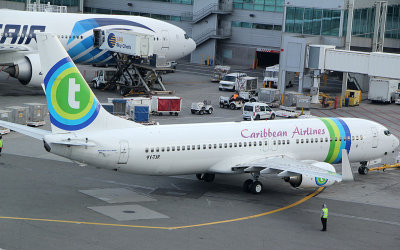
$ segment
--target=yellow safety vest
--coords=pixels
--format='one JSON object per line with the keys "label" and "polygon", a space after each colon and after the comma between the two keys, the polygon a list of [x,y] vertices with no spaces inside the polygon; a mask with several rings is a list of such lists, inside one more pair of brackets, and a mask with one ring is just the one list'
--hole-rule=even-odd
{"label": "yellow safety vest", "polygon": [[0,140],[0,148],[4,147],[3,146],[3,142],[4,141]]}
{"label": "yellow safety vest", "polygon": [[323,208],[321,211],[321,218],[326,218],[324,219],[328,218],[328,208]]}

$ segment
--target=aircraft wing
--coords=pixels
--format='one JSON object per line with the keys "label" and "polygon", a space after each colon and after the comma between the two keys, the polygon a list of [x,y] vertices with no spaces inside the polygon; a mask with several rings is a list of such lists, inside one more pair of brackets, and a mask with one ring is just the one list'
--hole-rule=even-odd
{"label": "aircraft wing", "polygon": [[233,171],[238,172],[248,173],[255,172],[262,174],[276,174],[280,177],[286,177],[300,175],[306,175],[338,181],[340,182],[342,180],[342,176],[335,172],[330,171],[318,166],[330,164],[329,163],[314,161],[308,161],[306,160],[302,161],[291,158],[284,156],[277,157],[271,157],[255,159],[250,161],[246,163],[242,163],[231,168]]}
{"label": "aircraft wing", "polygon": [[28,51],[30,50],[27,46],[23,45],[0,45],[0,54],[5,53],[11,52],[24,51]]}
{"label": "aircraft wing", "polygon": [[30,127],[23,125],[12,123],[4,121],[0,121],[0,126],[6,128],[13,130],[20,133],[34,138],[39,140],[43,140],[44,136],[48,134],[51,134],[51,131],[44,130]]}

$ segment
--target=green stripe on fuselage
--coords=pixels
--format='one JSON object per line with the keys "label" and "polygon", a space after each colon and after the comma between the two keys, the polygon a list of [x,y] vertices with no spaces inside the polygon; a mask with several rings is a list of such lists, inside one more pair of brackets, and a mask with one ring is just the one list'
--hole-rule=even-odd
{"label": "green stripe on fuselage", "polygon": [[337,158],[340,148],[340,143],[336,143],[338,142],[334,139],[340,136],[337,135],[340,135],[340,132],[336,125],[332,120],[324,118],[320,118],[320,119],[326,126],[329,132],[330,138],[330,144],[328,154],[325,160],[323,161],[330,163],[331,163]]}

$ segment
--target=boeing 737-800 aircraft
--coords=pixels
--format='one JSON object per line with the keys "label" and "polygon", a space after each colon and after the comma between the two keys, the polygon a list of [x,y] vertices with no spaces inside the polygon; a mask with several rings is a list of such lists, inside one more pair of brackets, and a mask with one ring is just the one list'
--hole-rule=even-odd
{"label": "boeing 737-800 aircraft", "polygon": [[248,173],[253,175],[254,180],[250,179],[243,184],[244,190],[255,193],[261,193],[262,185],[258,178],[262,174],[276,174],[286,180],[294,187],[325,187],[342,180],[341,175],[336,173],[332,163],[341,163],[344,152],[351,162],[362,162],[380,158],[398,147],[400,141],[383,126],[368,120],[352,118],[325,118],[293,120],[282,120],[196,124],[144,126],[112,115],[104,110],[55,35],[42,33],[37,35],[39,53],[42,64],[46,96],[52,127],[52,132],[1,121],[0,125],[44,141],[45,149],[50,152],[76,161],[110,169],[114,169],[137,174],[154,175],[172,175],[197,174],[200,178],[211,181],[216,173],[228,174],[235,173]]}
{"label": "boeing 737-800 aircraft", "polygon": [[184,30],[174,25],[158,20],[140,16],[130,16],[86,14],[53,13],[41,12],[27,12],[12,10],[0,9],[0,66],[9,66],[4,71],[9,73],[13,77],[17,78],[22,84],[33,86],[39,86],[44,81],[40,74],[41,64],[37,50],[36,35],[39,32],[46,32],[56,34],[64,48],[75,63],[84,64],[111,64],[113,59],[110,52],[101,50],[93,47],[93,29],[99,28],[106,29],[128,30],[138,33],[154,36],[154,53],[165,57],[167,61],[173,61],[190,54],[196,48],[196,44],[192,39],[188,37]]}

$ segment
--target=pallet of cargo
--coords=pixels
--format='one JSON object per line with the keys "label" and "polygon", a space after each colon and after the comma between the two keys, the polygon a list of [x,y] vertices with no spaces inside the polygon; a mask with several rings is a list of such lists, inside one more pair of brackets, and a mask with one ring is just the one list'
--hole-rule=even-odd
{"label": "pallet of cargo", "polygon": [[27,127],[28,126],[36,127],[43,126],[47,123],[44,121],[39,121],[35,122],[31,121],[28,121],[27,123]]}
{"label": "pallet of cargo", "polygon": [[10,133],[11,132],[10,129],[2,128],[0,128],[0,135],[4,135]]}

